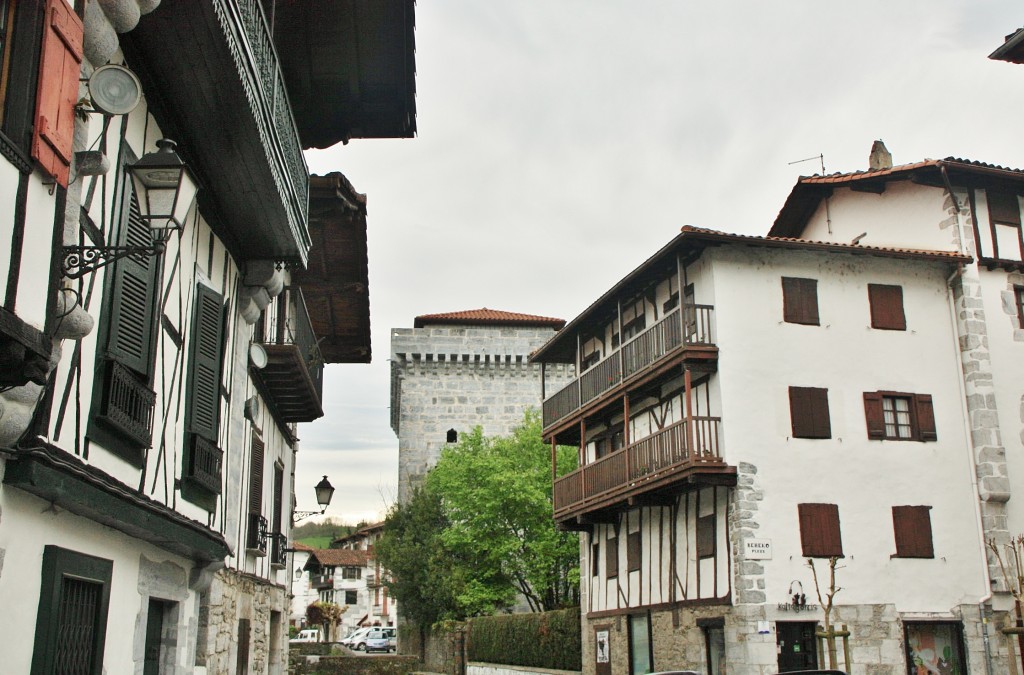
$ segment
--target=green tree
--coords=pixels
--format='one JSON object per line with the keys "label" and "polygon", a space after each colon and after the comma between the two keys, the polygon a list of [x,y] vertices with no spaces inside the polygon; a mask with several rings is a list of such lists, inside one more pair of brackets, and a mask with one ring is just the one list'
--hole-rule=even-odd
{"label": "green tree", "polygon": [[[513,604],[516,593],[523,595],[533,611],[544,611],[578,603],[579,569],[578,535],[558,530],[552,518],[551,448],[543,443],[540,415],[528,410],[521,425],[506,437],[485,437],[480,426],[464,436],[458,444],[445,450],[426,480],[428,489],[440,496],[448,522],[440,537],[445,547],[463,565],[454,571],[462,577],[451,587],[466,616],[487,614]],[[575,448],[556,448],[559,475],[571,470],[577,461]]]}

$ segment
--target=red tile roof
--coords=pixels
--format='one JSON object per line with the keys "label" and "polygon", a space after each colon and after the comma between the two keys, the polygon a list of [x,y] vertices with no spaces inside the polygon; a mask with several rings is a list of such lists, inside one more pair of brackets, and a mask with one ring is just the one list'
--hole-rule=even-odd
{"label": "red tile roof", "polygon": [[489,309],[485,307],[480,309],[416,316],[414,324],[415,329],[429,325],[503,326],[532,327],[549,327],[559,331],[566,323],[562,319]]}
{"label": "red tile roof", "polygon": [[362,567],[367,565],[369,560],[369,552],[364,550],[344,549],[316,549],[311,551],[310,558],[306,565],[307,568],[313,566],[314,560],[321,566],[355,566]]}
{"label": "red tile roof", "polygon": [[302,542],[293,542],[292,547],[297,551],[311,552],[315,550],[314,548],[301,543]]}

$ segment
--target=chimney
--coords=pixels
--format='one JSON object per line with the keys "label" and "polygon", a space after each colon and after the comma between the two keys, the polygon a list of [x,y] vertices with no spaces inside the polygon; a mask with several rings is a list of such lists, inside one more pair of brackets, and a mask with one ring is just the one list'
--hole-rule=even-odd
{"label": "chimney", "polygon": [[892,157],[882,140],[877,140],[873,143],[869,157],[869,171],[875,171],[884,170],[893,168]]}

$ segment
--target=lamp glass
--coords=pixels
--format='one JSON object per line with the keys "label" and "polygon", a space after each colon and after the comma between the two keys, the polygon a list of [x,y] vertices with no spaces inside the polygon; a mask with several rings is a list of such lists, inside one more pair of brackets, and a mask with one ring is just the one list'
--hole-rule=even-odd
{"label": "lamp glass", "polygon": [[330,504],[335,488],[331,485],[325,475],[322,480],[315,486],[317,501],[320,506],[325,508]]}
{"label": "lamp glass", "polygon": [[139,204],[142,219],[147,221],[151,229],[157,230],[170,229],[182,229],[196,196],[198,185],[188,169],[174,150],[174,142],[166,139],[157,142],[159,150],[145,155],[129,168]]}

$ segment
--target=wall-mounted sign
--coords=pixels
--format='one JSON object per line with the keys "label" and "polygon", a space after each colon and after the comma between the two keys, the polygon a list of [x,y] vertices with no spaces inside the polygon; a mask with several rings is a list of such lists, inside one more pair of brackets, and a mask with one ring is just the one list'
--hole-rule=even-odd
{"label": "wall-mounted sign", "polygon": [[609,631],[605,630],[595,632],[596,640],[596,659],[597,663],[609,663],[610,659],[609,648]]}
{"label": "wall-mounted sign", "polygon": [[772,549],[771,540],[765,539],[749,539],[744,541],[745,549],[745,558],[756,560],[761,559],[763,560],[772,559]]}

